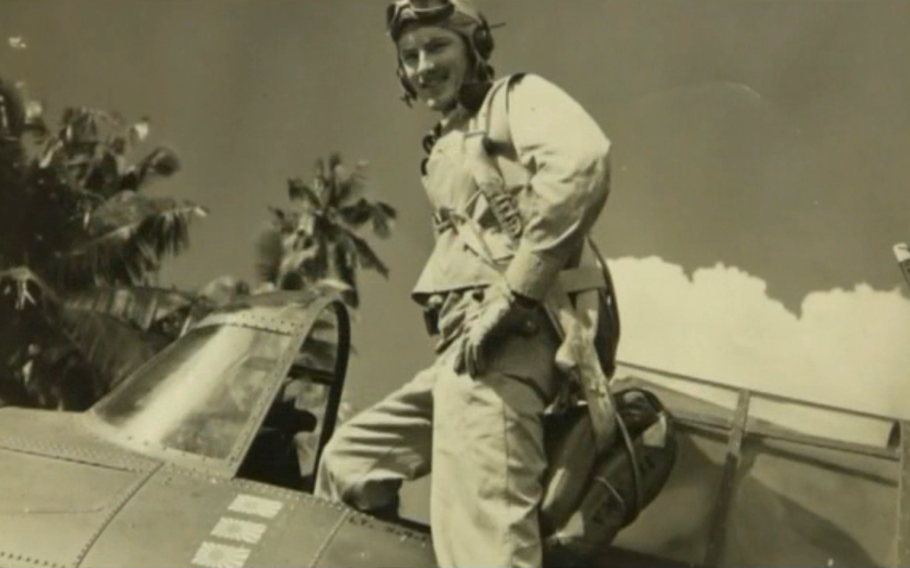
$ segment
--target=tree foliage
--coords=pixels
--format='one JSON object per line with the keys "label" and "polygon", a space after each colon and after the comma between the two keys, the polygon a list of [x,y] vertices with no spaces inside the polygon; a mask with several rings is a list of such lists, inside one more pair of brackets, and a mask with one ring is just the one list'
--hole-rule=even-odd
{"label": "tree foliage", "polygon": [[345,166],[340,155],[335,152],[327,161],[320,159],[316,163],[312,181],[307,182],[300,178],[289,179],[287,185],[290,206],[285,208],[272,207],[272,226],[259,237],[257,273],[263,281],[279,289],[299,289],[316,282],[334,282],[343,289],[346,303],[352,308],[359,308],[358,269],[373,270],[388,278],[389,270],[363,234],[368,231],[380,238],[388,238],[397,213],[393,207],[383,201],[367,199],[366,194],[366,162],[359,162],[352,170]]}
{"label": "tree foliage", "polygon": [[206,215],[206,209],[194,203],[143,193],[152,182],[173,176],[181,167],[175,152],[161,145],[141,154],[140,149],[151,131],[148,117],[131,124],[116,115],[88,107],[66,107],[55,125],[47,124],[43,104],[25,97],[18,87],[0,80],[0,385],[0,401],[24,397],[40,407],[84,408],[173,337],[174,326],[166,326],[167,318],[195,303],[193,298],[150,286],[164,259],[188,247],[190,223]]}

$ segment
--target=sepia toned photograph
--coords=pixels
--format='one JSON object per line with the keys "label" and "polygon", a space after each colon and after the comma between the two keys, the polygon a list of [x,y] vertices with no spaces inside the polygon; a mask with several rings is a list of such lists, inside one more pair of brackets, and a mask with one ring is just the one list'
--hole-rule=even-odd
{"label": "sepia toned photograph", "polygon": [[0,567],[374,568],[565,567],[908,567],[910,559],[910,1],[881,0],[0,0]]}

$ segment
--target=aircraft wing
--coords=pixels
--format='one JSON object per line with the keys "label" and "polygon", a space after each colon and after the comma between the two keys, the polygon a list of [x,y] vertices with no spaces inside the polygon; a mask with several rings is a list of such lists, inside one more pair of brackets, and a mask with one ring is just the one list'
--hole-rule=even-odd
{"label": "aircraft wing", "polygon": [[[907,546],[910,524],[907,490],[907,435],[888,437],[888,429],[904,423],[887,417],[877,417],[715,384],[687,382],[690,377],[623,363],[616,376],[653,390],[674,414],[681,426],[679,461],[664,491],[615,542],[615,546],[691,566],[910,566]],[[874,435],[861,442],[844,440],[841,436],[818,435],[795,427],[801,418],[813,417],[822,412],[838,413],[840,422],[885,425],[883,436]],[[724,396],[708,394],[725,389]]]}

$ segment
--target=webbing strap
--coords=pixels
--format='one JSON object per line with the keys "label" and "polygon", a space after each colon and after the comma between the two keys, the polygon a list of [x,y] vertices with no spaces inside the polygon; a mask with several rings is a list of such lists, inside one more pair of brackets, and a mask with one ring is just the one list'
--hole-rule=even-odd
{"label": "webbing strap", "polygon": [[[583,390],[598,452],[602,453],[611,448],[616,438],[619,417],[594,345],[594,332],[589,310],[576,311],[561,281],[557,280],[552,286],[544,302],[545,309],[562,342],[558,352],[556,364],[565,373],[573,377]],[[477,186],[483,194],[505,192],[503,176],[490,154],[490,134],[495,130],[494,144],[506,143],[508,131],[507,103],[509,86],[518,75],[499,80],[491,89],[478,114],[480,124],[488,129],[484,132],[479,132],[465,138],[465,151]],[[514,222],[514,212],[502,212],[496,205],[497,201],[488,199],[491,210],[517,248],[521,235]],[[504,86],[506,90],[503,97],[495,97]],[[493,111],[494,104],[498,109]]]}

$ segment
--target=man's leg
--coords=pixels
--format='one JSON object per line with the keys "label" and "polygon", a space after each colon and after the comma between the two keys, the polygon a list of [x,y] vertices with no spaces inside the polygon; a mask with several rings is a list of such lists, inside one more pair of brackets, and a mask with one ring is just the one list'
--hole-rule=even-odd
{"label": "man's leg", "polygon": [[434,543],[438,564],[442,567],[540,567],[542,563],[538,510],[543,491],[542,482],[546,467],[542,421],[545,402],[538,387],[525,380],[496,371],[476,379],[452,372],[438,376],[435,392],[435,429],[431,499],[431,513]]}
{"label": "man's leg", "polygon": [[430,468],[432,441],[433,386],[435,381],[435,370],[431,368],[420,373],[411,381],[374,406],[351,419],[337,430],[323,452],[318,471],[315,494],[320,497],[342,502],[364,511],[385,512],[397,507],[399,490],[403,481],[415,479],[427,474]]}

